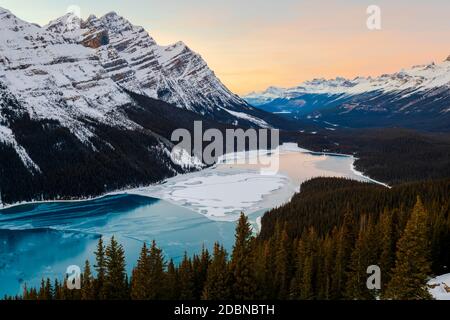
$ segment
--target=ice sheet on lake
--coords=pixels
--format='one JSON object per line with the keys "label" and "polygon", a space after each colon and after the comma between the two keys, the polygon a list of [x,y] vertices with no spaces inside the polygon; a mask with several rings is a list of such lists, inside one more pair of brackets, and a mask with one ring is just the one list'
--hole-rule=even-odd
{"label": "ice sheet on lake", "polygon": [[189,208],[206,216],[211,219],[221,221],[236,220],[241,212],[251,213],[261,209],[266,208],[267,197],[274,197],[285,191],[289,194],[295,191],[295,187],[290,185],[290,181],[288,177],[283,175],[261,175],[259,171],[251,170],[233,170],[233,173],[225,169],[214,168],[187,175],[180,176],[170,179],[162,185],[130,190],[129,193],[160,198],[173,203]]}
{"label": "ice sheet on lake", "polygon": [[[163,184],[129,190],[127,193],[159,198],[190,209],[202,214],[213,220],[220,221],[235,221],[241,212],[248,214],[264,209],[270,209],[281,205],[289,201],[298,190],[301,183],[314,177],[345,177],[359,180],[368,181],[368,179],[360,174],[353,171],[353,163],[355,159],[351,156],[316,154],[304,149],[299,148],[296,144],[284,144],[275,151],[255,151],[247,153],[237,153],[221,157],[218,165],[201,171],[177,176],[166,180]],[[250,159],[257,157],[277,157],[281,158],[279,170],[270,174],[261,170],[260,165],[242,163],[242,159]],[[237,159],[239,163],[235,165]]]}

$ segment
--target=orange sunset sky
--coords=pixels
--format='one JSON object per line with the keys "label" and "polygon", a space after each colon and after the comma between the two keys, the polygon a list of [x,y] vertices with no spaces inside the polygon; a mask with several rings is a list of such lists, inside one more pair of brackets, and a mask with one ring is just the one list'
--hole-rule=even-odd
{"label": "orange sunset sky", "polygon": [[[339,76],[350,77],[376,75],[392,72],[417,64],[443,61],[450,53],[450,1],[446,0],[394,0],[371,1],[361,0],[318,0],[312,1],[290,0],[229,0],[225,1],[207,0],[99,0],[95,1],[79,0],[0,0],[0,6],[10,10],[24,20],[43,24],[66,13],[68,6],[78,5],[84,18],[92,13],[100,16],[110,11],[115,11],[135,24],[145,27],[158,43],[165,45],[181,40],[202,56],[225,84],[236,93],[241,94],[264,89],[269,86],[294,86],[305,80],[321,77],[329,78]],[[366,27],[367,7],[374,4],[381,8],[381,30],[371,31]]]}

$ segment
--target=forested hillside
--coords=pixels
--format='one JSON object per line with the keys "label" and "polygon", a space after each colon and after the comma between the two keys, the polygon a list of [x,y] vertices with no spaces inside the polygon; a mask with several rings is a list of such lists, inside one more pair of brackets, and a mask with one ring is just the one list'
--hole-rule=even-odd
{"label": "forested hillside", "polygon": [[[96,252],[95,277],[91,266],[86,262],[81,290],[70,291],[60,282],[42,281],[41,288],[26,289],[18,299],[139,299],[226,300],[279,299],[430,299],[426,284],[429,277],[435,273],[446,272],[450,258],[450,180],[409,184],[388,189],[379,186],[342,179],[317,178],[303,184],[300,192],[289,204],[269,212],[263,217],[261,234],[255,238],[246,217],[242,214],[237,226],[235,243],[229,260],[226,251],[217,243],[211,256],[207,250],[193,257],[186,256],[179,265],[165,261],[161,250],[153,242],[150,248],[144,245],[139,259],[129,280],[125,272],[124,250],[113,238],[106,247],[100,239]],[[370,290],[366,288],[367,268],[371,265],[378,265],[381,269],[381,290]]]}
{"label": "forested hillside", "polygon": [[322,130],[315,134],[294,132],[283,132],[282,137],[283,141],[296,141],[301,147],[318,152],[331,152],[349,154],[353,154],[358,158],[355,163],[356,168],[372,178],[392,185],[407,182],[435,179],[450,178],[450,135],[446,133],[427,133],[397,128],[387,129],[338,129],[334,131]]}

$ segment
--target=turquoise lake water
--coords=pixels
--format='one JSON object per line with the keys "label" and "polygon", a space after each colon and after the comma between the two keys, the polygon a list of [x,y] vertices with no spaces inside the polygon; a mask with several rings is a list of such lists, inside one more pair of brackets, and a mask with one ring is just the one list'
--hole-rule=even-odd
{"label": "turquoise lake water", "polygon": [[94,264],[93,255],[99,237],[103,236],[106,243],[113,234],[123,246],[126,252],[127,269],[131,272],[143,243],[155,240],[164,253],[167,259],[171,258],[178,262],[186,251],[190,255],[200,252],[203,245],[210,250],[217,240],[229,250],[233,247],[235,222],[216,222],[185,208],[157,199],[133,195],[115,195],[88,201],[30,204],[0,210],[0,295],[21,293],[23,284],[30,286],[38,286],[42,277],[57,278],[62,279],[69,264],[83,266],[87,258]]}
{"label": "turquoise lake water", "polygon": [[[99,237],[104,237],[105,244],[113,234],[124,247],[126,254],[127,271],[130,273],[136,262],[143,243],[155,240],[164,253],[166,258],[179,262],[186,251],[191,256],[196,253],[200,253],[203,246],[211,250],[215,242],[219,242],[230,252],[234,242],[235,222],[209,220],[205,215],[189,210],[189,201],[197,201],[207,193],[207,189],[193,196],[188,193],[185,199],[176,205],[164,200],[129,194],[112,195],[88,201],[60,202],[52,202],[36,204],[27,204],[0,210],[0,296],[22,294],[22,285],[39,286],[41,278],[62,279],[68,266],[73,265],[83,266],[87,258],[94,265],[93,256]],[[315,160],[312,168],[317,176],[338,176],[367,181],[365,177],[360,176],[351,170],[352,158],[344,156],[334,155],[325,157],[321,154],[312,153],[317,159],[298,159],[299,170],[308,170],[308,164]],[[276,198],[252,210],[259,210],[248,215],[250,221],[255,227],[257,219],[267,210],[261,209],[277,206],[283,201],[287,201],[282,193],[282,198]],[[205,206],[230,206],[227,202],[222,203],[215,197],[207,199]],[[236,184],[225,181],[220,187],[225,196],[231,192],[228,188],[237,188]],[[211,188],[217,187],[217,177],[221,177],[220,173],[229,178],[229,173],[217,172],[213,180],[208,182]],[[177,185],[168,186],[170,195],[181,187]],[[209,171],[205,170],[198,176],[207,180]],[[306,171],[302,181],[311,177]],[[245,202],[236,206],[245,207]],[[286,192],[296,191],[282,189]]]}

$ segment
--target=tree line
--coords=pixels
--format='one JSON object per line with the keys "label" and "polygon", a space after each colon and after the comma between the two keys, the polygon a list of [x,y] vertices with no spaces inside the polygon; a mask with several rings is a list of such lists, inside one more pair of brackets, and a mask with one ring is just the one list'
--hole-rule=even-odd
{"label": "tree line", "polygon": [[352,154],[357,157],[355,164],[356,168],[372,178],[393,185],[398,185],[403,183],[435,179],[450,178],[450,133],[446,132],[435,133],[395,128],[357,129],[344,129],[342,127],[331,134],[329,130],[314,130],[317,134],[294,132],[281,132],[282,140],[288,142],[297,141],[300,146],[309,150],[348,154]]}
{"label": "tree line", "polygon": [[[8,299],[71,299],[94,300],[101,299],[180,300],[321,299],[431,299],[427,286],[428,280],[433,274],[444,271],[450,255],[450,199],[445,195],[449,182],[445,181],[415,184],[389,190],[384,188],[343,179],[319,178],[302,184],[302,190],[290,203],[267,214],[263,220],[263,228],[259,236],[254,236],[252,228],[246,216],[242,214],[237,224],[234,245],[230,254],[219,244],[215,244],[212,253],[205,248],[200,254],[189,257],[186,253],[179,264],[166,260],[155,242],[143,245],[139,258],[130,276],[126,274],[124,249],[113,237],[106,246],[100,238],[95,253],[95,265],[91,266],[87,260],[81,279],[81,290],[69,290],[63,281],[42,280],[40,288],[24,288],[23,295]],[[381,288],[371,290],[366,287],[367,268],[372,265],[380,266],[381,274]],[[312,213],[321,208],[329,212],[307,218],[303,214],[302,205],[310,206],[309,197],[322,204],[309,207]],[[354,197],[339,197],[340,192],[345,194],[352,190]],[[303,224],[295,223],[295,212]],[[360,187],[367,197],[360,197]],[[382,197],[383,192],[396,195]],[[370,205],[370,201],[379,204],[375,207]]]}

